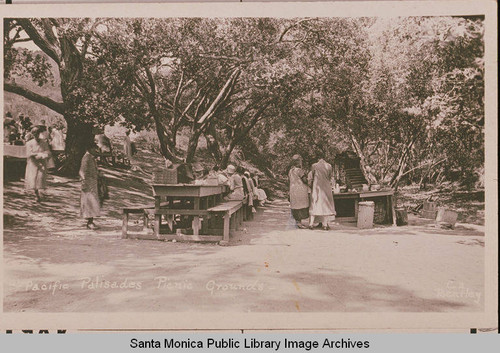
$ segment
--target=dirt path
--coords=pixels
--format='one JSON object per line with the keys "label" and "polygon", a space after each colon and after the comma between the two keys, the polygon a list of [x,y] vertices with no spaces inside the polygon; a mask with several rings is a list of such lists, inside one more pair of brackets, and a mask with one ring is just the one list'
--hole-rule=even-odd
{"label": "dirt path", "polygon": [[73,200],[78,199],[77,181],[58,182],[53,180],[50,201],[40,208],[26,200],[20,205],[21,183],[10,183],[4,195],[6,227],[4,231],[4,311],[54,312],[183,311],[290,312],[297,311],[369,312],[374,311],[427,312],[482,311],[484,300],[484,233],[480,227],[475,230],[459,227],[455,230],[436,229],[422,220],[413,218],[408,227],[384,227],[360,231],[353,227],[333,225],[330,232],[295,229],[291,220],[287,202],[278,200],[260,211],[253,221],[245,223],[245,229],[236,232],[229,247],[207,244],[192,244],[120,239],[119,205],[152,202],[144,195],[148,186],[128,173],[129,179],[119,174],[112,182],[112,191],[123,187],[120,197],[106,205],[105,215],[98,221],[102,228],[96,232],[84,230]]}

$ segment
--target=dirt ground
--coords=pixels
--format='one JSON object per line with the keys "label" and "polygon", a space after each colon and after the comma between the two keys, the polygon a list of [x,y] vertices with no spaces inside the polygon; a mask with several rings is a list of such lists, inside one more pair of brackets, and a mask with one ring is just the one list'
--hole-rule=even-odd
{"label": "dirt ground", "polygon": [[279,312],[311,311],[354,312],[467,312],[484,310],[484,226],[461,223],[453,230],[435,228],[432,223],[412,215],[408,227],[379,227],[360,231],[353,226],[331,223],[332,230],[299,230],[294,227],[286,200],[276,200],[258,212],[255,218],[234,234],[229,247],[207,244],[121,239],[121,208],[131,205],[153,204],[146,173],[118,170],[107,168],[105,172],[110,181],[111,200],[105,203],[102,217],[95,221],[102,227],[96,231],[85,230],[83,220],[78,217],[79,185],[77,181],[51,176],[47,199],[41,206],[24,195],[22,182],[8,182],[4,188],[4,312],[116,312],[135,311],[179,312],[190,311]]}

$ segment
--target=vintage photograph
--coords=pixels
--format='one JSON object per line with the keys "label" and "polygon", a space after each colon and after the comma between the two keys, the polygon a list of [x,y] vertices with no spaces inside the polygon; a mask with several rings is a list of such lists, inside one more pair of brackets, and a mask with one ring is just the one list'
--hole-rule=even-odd
{"label": "vintage photograph", "polygon": [[292,17],[3,17],[3,313],[215,313],[481,313],[485,311],[485,15],[322,17]]}

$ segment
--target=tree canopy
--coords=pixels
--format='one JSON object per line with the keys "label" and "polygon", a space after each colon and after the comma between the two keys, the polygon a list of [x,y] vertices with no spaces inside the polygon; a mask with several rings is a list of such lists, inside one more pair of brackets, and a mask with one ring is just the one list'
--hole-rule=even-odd
{"label": "tree canopy", "polygon": [[[199,138],[204,138],[214,162],[225,168],[236,150],[240,150],[263,168],[278,174],[286,172],[291,154],[301,153],[308,164],[321,155],[331,160],[339,152],[350,149],[359,154],[363,166],[370,164],[378,181],[396,186],[403,180],[422,183],[444,180],[458,180],[469,186],[476,180],[484,164],[484,62],[483,19],[458,17],[410,17],[406,18],[310,18],[284,19],[260,18],[84,19],[6,19],[4,25],[4,89],[60,113],[68,125],[67,153],[71,162],[69,169],[74,171],[82,154],[81,145],[91,137],[91,127],[122,121],[131,129],[155,129],[161,154],[172,161],[196,161]],[[19,83],[28,79],[42,87],[51,84],[59,85],[60,99],[33,91]],[[34,52],[22,46],[30,40],[41,50]],[[188,143],[182,146],[178,140],[180,134],[187,135]]]}

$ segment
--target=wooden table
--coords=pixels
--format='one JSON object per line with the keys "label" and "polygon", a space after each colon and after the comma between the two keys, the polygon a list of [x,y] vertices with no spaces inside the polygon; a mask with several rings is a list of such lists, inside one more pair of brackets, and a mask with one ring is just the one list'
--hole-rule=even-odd
{"label": "wooden table", "polygon": [[3,147],[3,157],[4,155],[3,164],[4,169],[3,174],[4,180],[8,181],[12,181],[19,180],[24,177],[27,159],[26,156],[26,146],[12,145],[8,144],[4,144]]}
{"label": "wooden table", "polygon": [[[229,189],[227,185],[206,185],[184,184],[152,184],[153,194],[155,201],[155,216],[154,231],[156,236],[159,237],[162,215],[166,215],[170,229],[173,230],[173,220],[175,215],[193,216],[192,224],[193,235],[198,237],[200,229],[200,216],[208,216],[207,209],[214,206],[222,201],[224,195],[228,193]],[[162,204],[163,199],[167,202]]]}
{"label": "wooden table", "polygon": [[[386,209],[386,213],[388,217],[387,222],[393,225],[396,225],[396,220],[394,203],[393,199],[394,191],[392,190],[380,190],[376,191],[349,192],[343,193],[334,193],[333,195],[334,201],[347,200],[352,200],[354,204],[354,217],[336,217],[340,221],[355,221],[357,220],[359,204],[360,201],[375,201],[381,198],[385,198]],[[339,204],[342,202],[336,202],[336,209],[338,214],[339,212],[337,204]]]}
{"label": "wooden table", "polygon": [[7,157],[21,159],[26,159],[26,146],[20,146],[16,145],[4,144],[3,147],[3,153],[4,157]]}

